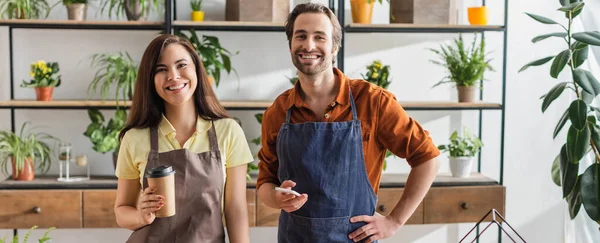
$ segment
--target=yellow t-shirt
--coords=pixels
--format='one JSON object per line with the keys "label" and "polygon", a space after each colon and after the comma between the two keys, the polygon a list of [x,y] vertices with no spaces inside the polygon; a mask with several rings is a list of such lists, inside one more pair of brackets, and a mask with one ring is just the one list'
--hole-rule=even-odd
{"label": "yellow t-shirt", "polygon": [[[115,174],[118,178],[125,179],[140,179],[140,185],[143,185],[143,178],[150,149],[150,135],[149,128],[144,129],[132,129],[126,132],[122,140],[118,156]],[[226,168],[230,168],[252,162],[254,159],[247,142],[243,130],[235,120],[231,119],[222,119],[214,121],[216,134],[220,151],[223,168],[223,175],[226,180]],[[184,144],[183,148],[188,148],[190,152],[199,153],[210,151],[209,145],[208,132],[211,127],[211,121],[198,117],[196,127],[196,131]],[[166,152],[177,149],[182,149],[179,143],[175,138],[176,132],[171,124],[163,114],[162,120],[158,128],[158,153]]]}

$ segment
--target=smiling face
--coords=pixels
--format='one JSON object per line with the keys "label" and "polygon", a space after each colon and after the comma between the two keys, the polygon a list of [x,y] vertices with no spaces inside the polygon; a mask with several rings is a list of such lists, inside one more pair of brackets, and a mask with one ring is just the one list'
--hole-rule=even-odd
{"label": "smiling face", "polygon": [[161,98],[165,101],[165,105],[179,106],[188,102],[193,102],[192,98],[197,86],[197,79],[198,81],[195,65],[188,51],[181,45],[175,43],[167,46],[163,51],[155,67],[155,71],[154,82],[156,91]]}
{"label": "smiling face", "polygon": [[331,68],[333,64],[333,59],[337,52],[333,47],[332,35],[333,27],[330,20],[325,14],[319,13],[304,13],[299,15],[295,21],[293,31],[293,35],[291,40],[290,49],[293,64],[299,71],[307,75],[315,75]]}

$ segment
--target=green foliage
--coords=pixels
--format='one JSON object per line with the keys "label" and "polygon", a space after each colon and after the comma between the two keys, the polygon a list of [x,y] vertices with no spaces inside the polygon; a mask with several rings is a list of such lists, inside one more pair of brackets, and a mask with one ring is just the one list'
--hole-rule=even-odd
{"label": "green foliage", "polygon": [[0,2],[0,16],[10,19],[34,19],[47,18],[52,8],[45,0],[4,0]]}
{"label": "green foliage", "polygon": [[387,88],[391,82],[389,79],[389,76],[390,66],[388,65],[383,66],[380,60],[374,60],[371,65],[367,66],[367,73],[365,74],[361,74],[364,80],[375,84],[385,89],[387,89]]}
{"label": "green foliage", "polygon": [[201,11],[201,5],[203,0],[191,0],[190,3],[191,7],[193,11]]}
{"label": "green foliage", "polygon": [[91,121],[84,133],[85,136],[89,138],[93,145],[93,149],[98,152],[103,153],[111,151],[115,153],[119,151],[119,141],[118,137],[119,133],[124,126],[127,118],[126,110],[122,109],[116,110],[114,117],[109,120],[107,125],[103,125],[105,121],[104,117],[100,111],[96,109],[89,109],[88,114]]}
{"label": "green foliage", "polygon": [[[100,13],[104,13],[108,9],[108,15],[111,20],[114,13],[119,20],[124,13],[128,20],[137,20],[144,17],[147,17],[151,9],[153,9],[158,12],[159,7],[164,5],[164,1],[160,0],[127,0],[129,1],[121,0],[101,0],[100,4],[101,6]],[[135,12],[136,8],[136,4],[139,4],[139,12]]]}
{"label": "green foliage", "polygon": [[120,97],[124,100],[128,100],[131,98],[137,77],[138,66],[127,52],[124,53],[120,52],[115,54],[96,54],[92,56],[91,67],[96,67],[98,70],[95,75],[87,90],[87,96],[89,97],[91,91],[95,93],[97,92],[97,87],[100,83],[100,92],[102,100],[105,100],[112,86],[116,84],[116,91],[115,95],[118,106]]}
{"label": "green foliage", "polygon": [[[574,18],[581,13],[586,3],[580,0],[560,0],[561,7],[556,10],[564,12],[567,20],[567,26],[548,18],[530,13],[525,13],[538,22],[549,25],[559,25],[563,31],[537,36],[532,39],[533,44],[548,39],[559,39],[566,44],[566,48],[561,52],[525,64],[519,71],[523,71],[530,67],[540,66],[552,61],[549,73],[552,78],[557,79],[566,66],[571,74],[568,81],[563,81],[558,83],[542,97],[542,112],[546,111],[549,106],[566,90],[574,91],[578,99],[572,101],[559,120],[553,133],[553,139],[557,136],[569,121],[570,122],[565,143],[557,154],[552,164],[551,177],[554,183],[562,188],[563,197],[568,204],[571,219],[575,218],[582,205],[590,219],[600,223],[600,154],[597,149],[600,144],[600,125],[598,121],[600,117],[600,109],[590,104],[600,93],[600,83],[590,72],[580,67],[587,58],[590,45],[595,46],[600,46],[600,31],[589,31],[573,33],[571,28]],[[579,174],[579,162],[590,152],[594,154],[594,163],[585,169],[584,173]]]}
{"label": "green foliage", "polygon": [[446,83],[453,83],[457,86],[475,86],[478,81],[482,79],[485,70],[495,71],[489,63],[492,59],[486,59],[485,48],[485,40],[482,38],[478,46],[476,46],[477,40],[477,36],[474,38],[470,48],[466,50],[461,33],[458,38],[454,40],[455,47],[450,45],[441,45],[440,50],[430,49],[433,52],[439,56],[440,60],[431,60],[432,63],[442,66],[447,69],[449,75],[433,86],[434,87]]}
{"label": "green foliage", "polygon": [[88,2],[88,0],[63,0],[63,4],[67,6],[67,5],[74,4],[87,4]]}
{"label": "green foliage", "polygon": [[221,71],[224,70],[229,74],[233,71],[237,77],[237,72],[231,65],[231,55],[236,55],[240,52],[233,54],[229,51],[221,46],[218,38],[214,36],[203,35],[202,40],[200,40],[196,34],[195,30],[191,30],[189,36],[178,30],[174,33],[181,37],[188,39],[202,59],[202,61],[208,75],[213,77],[215,81],[215,84],[218,88],[221,76]]}
{"label": "green foliage", "polygon": [[468,127],[463,130],[463,135],[459,136],[457,131],[453,132],[450,137],[450,144],[444,145],[439,145],[438,149],[443,152],[445,151],[449,152],[450,157],[472,157],[481,150],[483,144],[479,138],[470,133]]}
{"label": "green foliage", "polygon": [[39,60],[31,64],[29,73],[32,79],[30,82],[24,81],[21,85],[21,87],[35,88],[40,87],[56,87],[60,86],[61,82],[61,75],[57,75],[60,70],[59,66],[57,62],[53,62],[47,63],[43,60]]}
{"label": "green foliage", "polygon": [[25,131],[25,127],[30,123],[25,121],[22,126],[19,135],[9,131],[0,131],[0,165],[4,174],[8,176],[8,166],[11,162],[11,157],[15,157],[16,176],[18,176],[19,171],[24,168],[25,160],[27,158],[31,158],[38,164],[37,168],[41,170],[42,173],[46,173],[50,167],[52,152],[46,140],[59,140],[54,137],[46,133],[38,132]]}
{"label": "green foliage", "polygon": [[[50,227],[45,233],[42,237],[43,238],[38,239],[38,243],[42,243],[51,241],[51,237],[50,239],[49,234],[52,230],[57,229],[54,227]],[[34,229],[38,228],[37,224],[32,227],[29,230],[24,236],[23,242],[21,243],[27,243],[28,240],[31,234]],[[12,241],[9,242],[11,243],[19,243],[19,237],[17,234],[15,237],[14,235]],[[5,243],[6,238],[0,238],[0,243]]]}

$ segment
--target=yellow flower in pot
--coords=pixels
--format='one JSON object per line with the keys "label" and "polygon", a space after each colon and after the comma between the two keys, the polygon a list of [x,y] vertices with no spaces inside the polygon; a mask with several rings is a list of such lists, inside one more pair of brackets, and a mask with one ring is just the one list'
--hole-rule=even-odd
{"label": "yellow flower in pot", "polygon": [[496,71],[488,64],[491,60],[486,58],[484,51],[485,44],[482,38],[478,47],[476,44],[478,39],[476,35],[469,50],[466,50],[461,33],[458,38],[454,40],[455,47],[449,45],[441,46],[441,50],[429,49],[440,57],[440,60],[431,60],[432,63],[445,67],[450,74],[432,87],[447,83],[454,83],[458,90],[458,102],[474,102],[475,98],[477,82],[482,79],[485,70]]}
{"label": "yellow flower in pot", "polygon": [[57,75],[60,70],[57,62],[53,62],[47,63],[43,60],[39,60],[31,64],[29,73],[32,78],[31,82],[23,81],[20,87],[31,87],[35,88],[36,94],[36,99],[39,101],[51,101],[54,87],[60,86],[61,82],[61,75]]}
{"label": "yellow flower in pot", "polygon": [[201,22],[204,20],[204,11],[201,11],[201,8],[202,0],[191,0],[190,4],[192,9],[191,17],[192,21]]}

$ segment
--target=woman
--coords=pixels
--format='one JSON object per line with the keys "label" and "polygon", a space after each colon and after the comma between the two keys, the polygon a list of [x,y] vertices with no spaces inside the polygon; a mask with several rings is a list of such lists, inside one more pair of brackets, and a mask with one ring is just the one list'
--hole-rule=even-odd
{"label": "woman", "polygon": [[[116,220],[120,227],[135,230],[126,242],[226,242],[221,212],[224,212],[229,240],[233,242],[249,242],[248,217],[246,207],[246,164],[254,160],[241,127],[229,117],[216,98],[202,63],[191,44],[185,39],[172,35],[160,35],[149,44],[141,60],[129,118],[119,137],[121,141],[116,171],[118,185],[115,206]],[[148,186],[144,171],[161,165],[171,166],[175,169],[176,215],[157,219],[155,212],[164,206],[164,196],[154,193],[155,189]]]}

